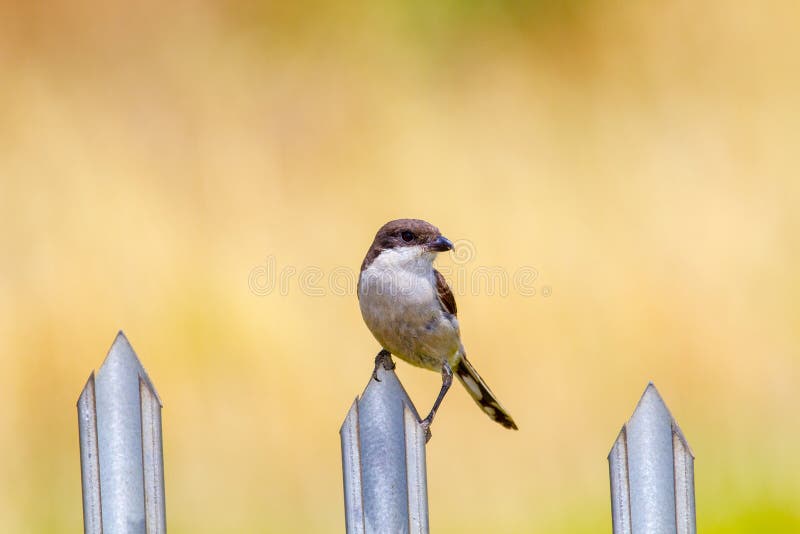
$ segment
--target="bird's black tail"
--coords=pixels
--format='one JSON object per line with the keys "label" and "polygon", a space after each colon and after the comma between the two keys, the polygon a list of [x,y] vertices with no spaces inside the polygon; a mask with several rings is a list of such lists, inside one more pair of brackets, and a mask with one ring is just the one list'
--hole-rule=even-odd
{"label": "bird's black tail", "polygon": [[506,410],[502,407],[497,399],[469,361],[463,356],[455,370],[456,375],[472,397],[485,413],[495,421],[507,428],[517,430],[517,426]]}

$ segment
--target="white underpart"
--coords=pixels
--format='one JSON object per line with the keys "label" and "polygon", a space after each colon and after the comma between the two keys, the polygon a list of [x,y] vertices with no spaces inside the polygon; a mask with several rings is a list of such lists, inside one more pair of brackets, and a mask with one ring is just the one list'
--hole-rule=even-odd
{"label": "white underpart", "polygon": [[454,365],[461,353],[457,319],[443,310],[438,298],[435,276],[432,263],[435,255],[419,246],[383,250],[362,273],[358,288],[361,311],[367,325],[381,345],[395,355],[413,364],[439,371],[445,360]]}
{"label": "white underpart", "polygon": [[383,293],[423,300],[427,297],[432,287],[435,292],[435,282],[432,263],[434,258],[434,254],[427,252],[420,246],[384,250],[362,274],[359,290],[362,297],[362,287],[377,290]]}

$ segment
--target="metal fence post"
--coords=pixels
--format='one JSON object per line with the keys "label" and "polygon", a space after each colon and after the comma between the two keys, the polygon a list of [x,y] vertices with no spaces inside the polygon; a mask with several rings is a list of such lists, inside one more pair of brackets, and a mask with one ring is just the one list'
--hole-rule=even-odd
{"label": "metal fence post", "polygon": [[356,399],[350,409],[340,430],[342,453],[346,530],[350,534],[373,533],[428,533],[428,515],[425,452],[425,433],[420,424],[417,412],[394,372],[385,370],[380,366],[378,370],[379,381],[370,380],[360,399]]}
{"label": "metal fence post", "polygon": [[166,532],[161,423],[161,403],[153,385],[124,334],[120,330],[97,374],[92,373],[78,400],[79,433],[81,462],[84,517],[84,532],[88,534],[146,533],[150,534]]}
{"label": "metal fence post", "polygon": [[694,483],[694,456],[681,431],[652,382],[647,387],[630,419],[623,427],[608,457],[610,473],[613,529],[614,534],[696,534]]}

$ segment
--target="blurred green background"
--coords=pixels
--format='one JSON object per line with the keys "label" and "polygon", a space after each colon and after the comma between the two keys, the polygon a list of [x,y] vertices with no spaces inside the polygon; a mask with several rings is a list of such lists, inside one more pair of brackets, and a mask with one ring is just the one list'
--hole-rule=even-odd
{"label": "blurred green background", "polygon": [[[119,327],[125,330],[163,398],[168,522],[172,533],[342,532],[343,525],[338,428],[353,399],[367,383],[377,345],[362,323],[354,292],[331,287],[329,273],[356,272],[376,229],[389,218],[420,217],[432,221],[452,240],[466,240],[473,254],[467,263],[443,256],[438,263],[453,274],[489,267],[536,269],[535,296],[460,287],[458,298],[464,343],[473,361],[522,429],[511,433],[490,422],[459,387],[445,399],[428,452],[431,528],[436,533],[591,533],[611,531],[606,454],[649,380],[654,380],[696,452],[698,528],[703,533],[800,532],[800,366],[799,247],[800,8],[796,2],[411,1],[369,2],[138,2],[58,1],[2,4],[0,15],[0,390],[1,532],[79,532],[82,519],[75,401],[90,372],[99,366]],[[427,410],[439,389],[439,376],[400,363],[397,370],[420,410]],[[290,278],[284,290],[254,291],[253,281],[270,263]]]}

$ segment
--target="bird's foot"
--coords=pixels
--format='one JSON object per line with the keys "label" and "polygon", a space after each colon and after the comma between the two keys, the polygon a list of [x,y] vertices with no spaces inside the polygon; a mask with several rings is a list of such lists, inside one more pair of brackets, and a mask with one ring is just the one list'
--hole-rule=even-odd
{"label": "bird's foot", "polygon": [[432,434],[430,428],[432,424],[432,418],[430,415],[420,422],[420,426],[424,429],[425,433],[425,442],[426,444],[431,440]]}
{"label": "bird's foot", "polygon": [[383,368],[388,371],[394,369],[395,365],[391,357],[391,353],[383,348],[377,355],[375,359],[375,366],[373,371],[372,378],[376,381],[381,382],[377,375],[379,366],[383,366]]}
{"label": "bird's foot", "polygon": [[433,420],[439,408],[444,397],[452,384],[453,372],[450,366],[447,362],[444,362],[442,366],[442,387],[436,400],[428,416],[424,419],[420,423],[426,434],[426,443],[430,440],[432,435],[430,429]]}

